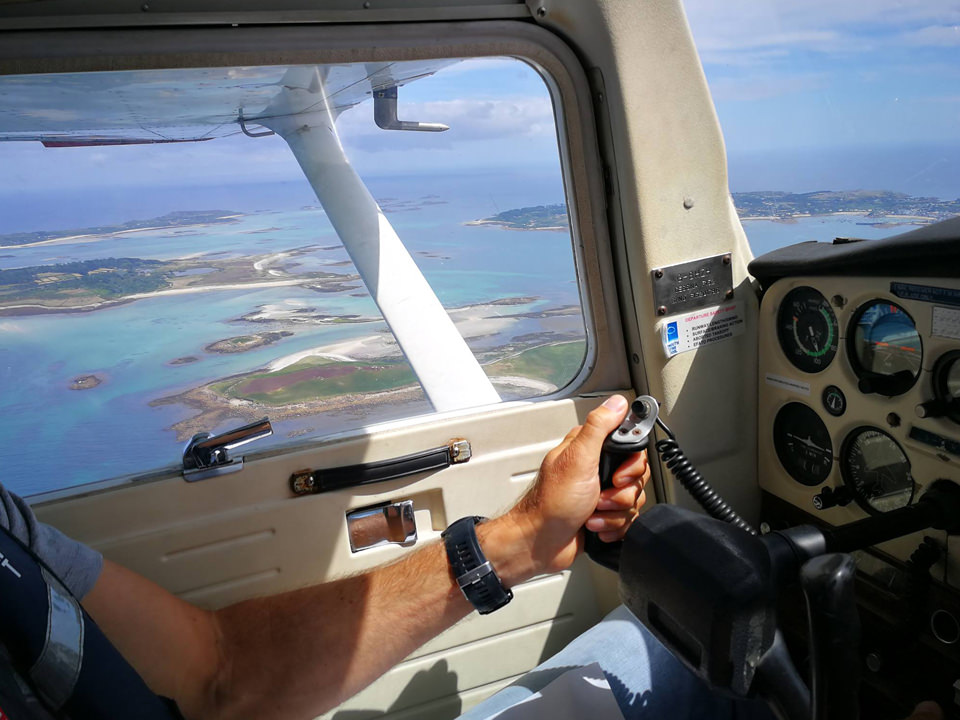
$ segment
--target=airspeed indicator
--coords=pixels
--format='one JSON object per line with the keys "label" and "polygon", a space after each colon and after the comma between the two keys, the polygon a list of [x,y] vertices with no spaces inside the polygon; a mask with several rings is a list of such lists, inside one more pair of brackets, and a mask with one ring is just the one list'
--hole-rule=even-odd
{"label": "airspeed indicator", "polygon": [[788,360],[797,368],[808,373],[820,372],[828,366],[837,352],[839,331],[836,316],[825,297],[813,287],[801,286],[790,291],[782,301],[778,312],[777,331],[780,345]]}

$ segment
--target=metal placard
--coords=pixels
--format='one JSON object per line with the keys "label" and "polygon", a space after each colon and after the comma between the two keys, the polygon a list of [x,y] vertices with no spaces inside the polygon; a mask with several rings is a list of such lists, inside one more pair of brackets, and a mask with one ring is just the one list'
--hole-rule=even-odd
{"label": "metal placard", "polygon": [[651,272],[654,297],[654,305],[657,315],[664,316],[697,308],[716,305],[733,298],[731,255],[727,253],[710,257],[655,269]]}

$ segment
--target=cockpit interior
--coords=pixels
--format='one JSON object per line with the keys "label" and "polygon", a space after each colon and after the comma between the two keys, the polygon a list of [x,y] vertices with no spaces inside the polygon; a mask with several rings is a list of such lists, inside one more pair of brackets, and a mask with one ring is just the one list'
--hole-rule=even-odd
{"label": "cockpit interior", "polygon": [[[363,571],[435,542],[457,517],[501,515],[531,486],[544,455],[610,393],[646,399],[652,479],[643,511],[613,564],[580,557],[571,569],[527,581],[502,613],[468,618],[422,647],[323,719],[451,719],[527,673],[623,601],[709,681],[729,688],[756,670],[736,644],[745,636],[771,650],[783,637],[793,669],[779,688],[782,718],[843,718],[824,698],[853,698],[862,718],[902,720],[919,700],[936,700],[949,718],[960,715],[960,454],[960,205],[936,217],[844,205],[822,213],[847,222],[848,238],[812,225],[817,211],[770,209],[740,216],[712,86],[681,0],[335,0],[311,2],[0,2],[0,406],[7,420],[0,452],[4,487],[25,497],[39,518],[196,605],[217,608]],[[707,626],[694,621],[707,597],[734,605],[721,576],[697,565],[704,544],[730,550],[731,568],[757,579],[755,615],[716,614]],[[853,558],[849,577],[816,600],[799,588],[801,570],[826,552]],[[753,222],[787,233],[799,220],[808,240],[758,253],[748,240]],[[714,497],[757,533],[705,525]],[[659,595],[643,585],[666,575],[694,579]],[[857,633],[831,615],[842,599],[859,620]],[[768,551],[790,568],[771,572]]]}

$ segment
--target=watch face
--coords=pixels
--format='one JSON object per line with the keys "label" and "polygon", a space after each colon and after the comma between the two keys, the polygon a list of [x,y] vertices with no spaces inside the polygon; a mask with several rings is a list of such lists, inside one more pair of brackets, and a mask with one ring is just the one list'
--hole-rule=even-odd
{"label": "watch face", "polygon": [[477,538],[475,526],[486,518],[474,517],[466,517],[456,521],[447,528],[442,535],[449,564],[459,586],[465,597],[480,614],[488,614],[508,604],[513,596],[512,591],[504,588],[494,569],[485,556]]}

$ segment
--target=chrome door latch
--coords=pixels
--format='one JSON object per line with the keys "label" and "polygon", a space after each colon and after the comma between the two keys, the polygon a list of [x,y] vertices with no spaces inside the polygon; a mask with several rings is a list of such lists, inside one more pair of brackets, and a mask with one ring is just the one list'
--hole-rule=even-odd
{"label": "chrome door latch", "polygon": [[191,482],[237,471],[243,468],[243,457],[231,458],[230,451],[244,444],[272,435],[273,431],[268,417],[238,428],[213,436],[205,432],[195,434],[185,447],[183,454],[183,476],[186,481]]}
{"label": "chrome door latch", "polygon": [[418,539],[413,500],[404,500],[346,512],[350,546],[352,553],[388,544],[395,544],[405,548],[415,544]]}

